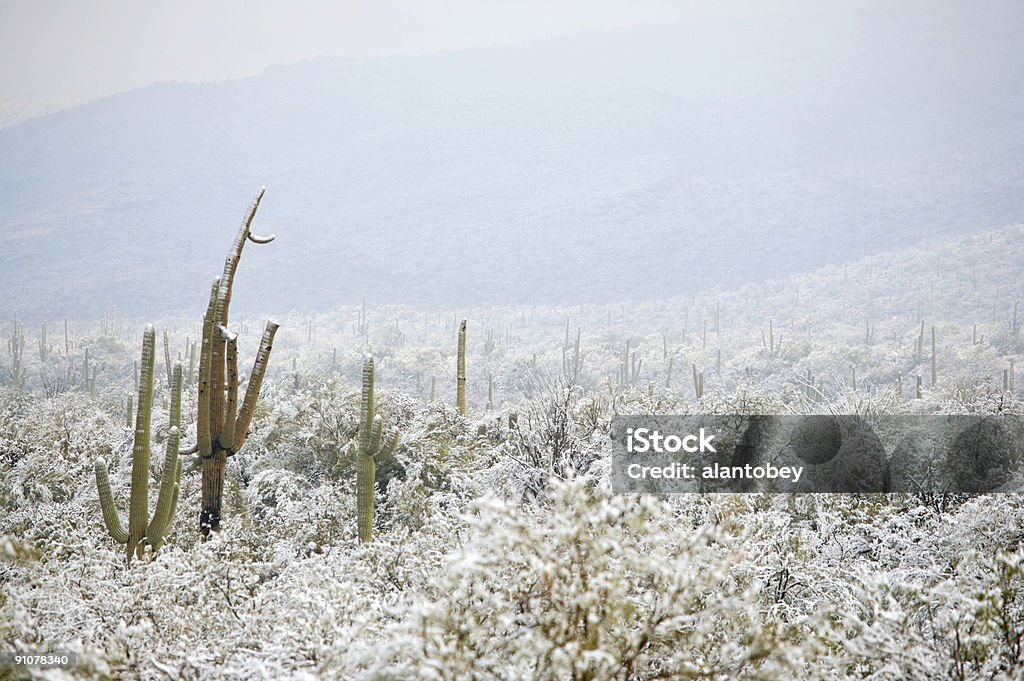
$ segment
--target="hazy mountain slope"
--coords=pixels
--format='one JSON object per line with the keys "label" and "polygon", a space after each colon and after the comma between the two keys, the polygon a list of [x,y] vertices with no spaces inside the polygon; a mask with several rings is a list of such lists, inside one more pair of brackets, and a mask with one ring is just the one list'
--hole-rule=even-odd
{"label": "hazy mountain slope", "polygon": [[279,242],[249,253],[239,275],[239,306],[276,311],[369,299],[376,303],[564,302],[656,297],[756,280],[917,241],[931,234],[1018,221],[1024,210],[1024,60],[1014,30],[1024,19],[1021,6],[903,4],[815,18],[597,33],[509,47],[370,61],[326,60],[270,69],[260,78],[220,83],[154,86],[0,130],[0,309],[76,315],[114,307],[130,313],[199,309],[247,202],[260,183],[269,186],[257,231],[277,231]]}

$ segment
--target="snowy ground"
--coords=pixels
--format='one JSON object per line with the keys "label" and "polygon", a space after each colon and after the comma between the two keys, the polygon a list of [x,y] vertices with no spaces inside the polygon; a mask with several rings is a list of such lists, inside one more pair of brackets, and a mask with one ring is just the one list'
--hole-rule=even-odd
{"label": "snowy ground", "polygon": [[[284,321],[249,443],[230,463],[224,529],[205,543],[198,533],[199,475],[185,471],[177,515],[166,547],[130,567],[102,524],[92,466],[97,455],[110,461],[115,498],[123,515],[127,507],[132,432],[125,424],[125,396],[131,391],[141,326],[128,320],[73,324],[69,347],[52,322],[46,360],[36,350],[39,331],[28,328],[26,386],[0,388],[0,651],[77,652],[75,671],[37,673],[48,678],[339,679],[1019,678],[1024,674],[1023,503],[1017,495],[615,495],[610,492],[608,427],[613,414],[668,413],[996,413],[1020,415],[1020,380],[1002,390],[1002,369],[1020,366],[1022,345],[1011,315],[1019,294],[1020,228],[1009,228],[736,291],[646,305],[448,311],[369,307],[367,333],[355,327],[359,308]],[[342,451],[358,429],[358,366],[365,349],[379,359],[379,410],[403,435],[394,463],[378,471],[377,518],[372,542],[356,540],[355,468]],[[454,318],[470,319],[468,418],[454,410]],[[173,353],[186,356],[194,321],[167,320]],[[930,384],[931,348],[918,349],[921,321],[937,329],[938,381]],[[99,370],[95,397],[78,385],[85,347]],[[165,387],[156,399],[154,453],[167,438]],[[626,342],[641,362],[636,380],[618,379]],[[241,326],[241,357],[251,357],[260,321]],[[573,356],[577,327],[581,336],[582,370],[569,378],[562,355]],[[194,439],[195,387],[185,398],[186,442]],[[705,372],[705,395],[695,398],[691,368]],[[778,351],[765,349],[761,332],[783,339]],[[488,373],[495,385],[495,410],[486,410]],[[151,489],[160,475],[161,455],[153,455]],[[917,375],[923,375],[923,398],[914,399]]]}

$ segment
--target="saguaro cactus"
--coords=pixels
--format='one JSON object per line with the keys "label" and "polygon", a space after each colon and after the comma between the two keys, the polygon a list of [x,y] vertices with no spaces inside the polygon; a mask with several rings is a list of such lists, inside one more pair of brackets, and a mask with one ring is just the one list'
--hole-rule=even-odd
{"label": "saguaro cactus", "polygon": [[[562,349],[563,374],[567,383],[571,386],[576,385],[579,380],[582,368],[583,358],[580,352],[580,345],[581,331],[578,327],[574,345],[572,345],[573,352],[571,360],[568,354],[569,344],[568,339]],[[568,326],[567,328],[567,340],[568,338]]]}
{"label": "saguaro cactus", "polygon": [[357,462],[357,499],[358,533],[361,542],[367,542],[371,539],[374,515],[376,456],[380,455],[386,458],[391,455],[398,443],[399,433],[393,430],[386,438],[383,433],[383,420],[375,411],[374,384],[374,359],[368,354],[364,359],[362,377],[362,404],[356,456]]}
{"label": "saguaro cactus", "polygon": [[457,406],[459,413],[463,416],[467,416],[466,389],[466,342],[467,320],[463,319],[460,325],[458,335],[457,376]]}
{"label": "saguaro cactus", "polygon": [[12,374],[15,388],[21,390],[24,386],[24,349],[25,345],[24,332],[24,328],[18,324],[16,319],[15,327],[9,342],[9,347],[13,360]]}
{"label": "saguaro cactus", "polygon": [[182,372],[180,364],[175,366],[172,375],[170,414],[170,428],[166,448],[165,460],[157,503],[153,518],[149,519],[148,507],[151,418],[152,412],[154,373],[155,330],[150,324],[144,332],[132,460],[132,476],[129,509],[128,530],[123,527],[114,504],[107,465],[102,457],[95,459],[95,471],[102,514],[107,530],[115,541],[126,545],[126,556],[129,563],[134,553],[140,559],[147,544],[155,551],[162,546],[172,521],[177,503],[181,473],[181,464],[178,453],[180,425]]}
{"label": "saguaro cactus", "polygon": [[46,322],[42,322],[41,333],[39,343],[39,355],[41,363],[46,363],[49,355],[49,350],[47,330],[47,326]]}
{"label": "saguaro cactus", "polygon": [[271,319],[267,322],[249,379],[242,405],[238,408],[237,335],[228,331],[228,315],[234,277],[246,241],[264,245],[274,240],[274,235],[260,237],[250,233],[251,224],[266,189],[262,187],[245,213],[241,226],[225,261],[223,274],[214,280],[204,321],[199,368],[197,442],[189,453],[199,453],[202,471],[202,501],[200,528],[203,534],[219,529],[226,459],[241,450],[247,440],[250,424],[266,370],[278,324]]}

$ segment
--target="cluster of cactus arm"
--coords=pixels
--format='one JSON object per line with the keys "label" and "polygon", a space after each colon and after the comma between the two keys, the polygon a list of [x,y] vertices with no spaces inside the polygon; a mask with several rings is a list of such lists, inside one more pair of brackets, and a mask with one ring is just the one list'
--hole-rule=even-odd
{"label": "cluster of cactus arm", "polygon": [[241,450],[247,439],[250,425],[269,360],[278,324],[271,319],[267,322],[253,366],[242,403],[238,407],[237,335],[228,331],[229,311],[235,274],[246,241],[263,244],[274,241],[274,235],[262,237],[251,234],[251,224],[266,189],[262,187],[246,212],[239,230],[226,259],[223,274],[214,280],[204,320],[200,354],[196,445],[189,452],[200,456],[202,471],[202,504],[200,528],[204,535],[219,528],[226,459]]}
{"label": "cluster of cactus arm", "polygon": [[[149,519],[148,510],[150,443],[154,385],[155,331],[151,325],[144,331],[136,410],[128,525],[126,530],[115,507],[106,460],[101,457],[94,463],[102,514],[108,531],[115,541],[126,545],[128,561],[134,555],[141,557],[147,545],[155,551],[164,543],[175,513],[182,471],[182,456],[197,455],[202,467],[202,506],[200,526],[204,535],[219,527],[226,458],[238,452],[245,444],[278,326],[273,320],[267,322],[242,401],[238,403],[239,379],[237,360],[237,335],[228,330],[228,314],[234,278],[245,242],[269,243],[275,236],[261,237],[251,233],[251,224],[266,188],[262,188],[247,210],[225,263],[223,275],[214,280],[204,320],[199,372],[197,427],[197,441],[191,448],[180,452],[182,371],[180,363],[175,365],[170,377],[171,398],[169,431],[164,469],[154,515]],[[165,334],[165,363],[170,363]]]}
{"label": "cluster of cactus arm", "polygon": [[169,429],[162,477],[155,512],[149,518],[149,476],[151,421],[153,402],[155,331],[151,325],[144,331],[132,459],[132,473],[129,505],[128,528],[124,527],[118,514],[113,498],[106,461],[101,457],[95,460],[95,472],[102,514],[108,532],[115,541],[126,546],[126,553],[129,563],[133,555],[142,558],[146,545],[155,551],[162,546],[171,527],[177,504],[182,468],[179,452],[181,409],[182,371],[180,363],[175,365],[172,373],[171,398],[169,413]]}

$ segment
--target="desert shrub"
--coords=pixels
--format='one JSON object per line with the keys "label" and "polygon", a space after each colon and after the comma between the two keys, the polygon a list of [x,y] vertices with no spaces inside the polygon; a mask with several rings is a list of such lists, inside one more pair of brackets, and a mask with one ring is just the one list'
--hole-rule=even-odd
{"label": "desert shrub", "polygon": [[579,480],[552,485],[550,506],[521,506],[489,499],[475,505],[466,541],[425,597],[417,602],[393,643],[389,666],[379,671],[381,678],[466,679],[546,678],[602,679],[687,678],[771,678],[802,662],[774,628],[759,615],[757,591],[730,575],[730,567],[742,553],[724,526],[704,525],[695,530],[667,532],[677,519],[668,508],[650,498],[608,495]]}

